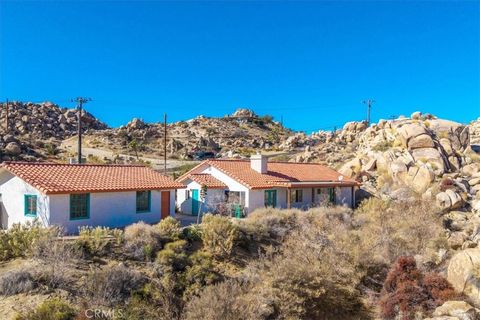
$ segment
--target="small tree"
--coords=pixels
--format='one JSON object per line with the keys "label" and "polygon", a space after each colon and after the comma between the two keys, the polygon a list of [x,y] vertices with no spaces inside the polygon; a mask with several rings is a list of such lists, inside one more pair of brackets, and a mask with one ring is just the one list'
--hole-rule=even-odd
{"label": "small tree", "polygon": [[206,185],[202,185],[201,187],[200,194],[200,204],[198,207],[197,224],[199,224],[201,220],[201,218],[203,203],[204,203],[207,196],[208,189]]}
{"label": "small tree", "polygon": [[455,297],[455,293],[448,281],[436,273],[432,273],[425,275],[417,268],[415,260],[412,256],[403,256],[398,258],[394,265],[391,268],[384,283],[384,286],[380,303],[382,312],[383,319],[398,319],[407,320],[414,319],[417,313],[427,314],[446,301]]}
{"label": "small tree", "polygon": [[128,147],[134,151],[137,161],[139,160],[138,149],[139,146],[137,141],[138,140],[134,139],[132,140],[128,143]]}

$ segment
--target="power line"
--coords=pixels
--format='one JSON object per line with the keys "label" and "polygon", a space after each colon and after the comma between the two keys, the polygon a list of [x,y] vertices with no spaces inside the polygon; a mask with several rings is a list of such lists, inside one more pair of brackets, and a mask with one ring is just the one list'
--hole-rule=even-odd
{"label": "power line", "polygon": [[76,98],[71,100],[71,102],[77,102],[78,119],[78,123],[77,127],[78,131],[78,160],[77,158],[78,164],[82,164],[82,122],[81,120],[83,108],[83,104],[88,102],[92,100],[89,98],[78,97]]}

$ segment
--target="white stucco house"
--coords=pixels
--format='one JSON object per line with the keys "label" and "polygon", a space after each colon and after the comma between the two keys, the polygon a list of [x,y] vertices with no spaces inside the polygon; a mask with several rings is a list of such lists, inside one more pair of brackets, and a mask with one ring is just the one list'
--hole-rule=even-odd
{"label": "white stucco house", "polygon": [[225,160],[217,159],[204,161],[176,180],[186,185],[186,189],[177,191],[177,205],[182,213],[196,215],[200,212],[220,212],[237,216],[244,216],[258,208],[266,207],[287,208],[299,208],[303,209],[328,204],[342,205],[353,207],[355,203],[355,192],[359,185],[355,180],[346,178],[334,170],[319,164],[309,163],[269,162],[266,156],[260,155],[254,155],[248,160]]}
{"label": "white stucco house", "polygon": [[24,223],[30,220],[38,219],[44,226],[57,225],[62,226],[67,234],[76,234],[81,226],[92,226],[121,227],[140,221],[148,223],[155,223],[175,212],[175,190],[184,186],[170,178],[163,175],[147,167],[134,165],[61,164],[53,163],[12,162],[4,162],[0,167],[0,184],[1,206],[0,223],[2,228],[9,228],[15,223]]}

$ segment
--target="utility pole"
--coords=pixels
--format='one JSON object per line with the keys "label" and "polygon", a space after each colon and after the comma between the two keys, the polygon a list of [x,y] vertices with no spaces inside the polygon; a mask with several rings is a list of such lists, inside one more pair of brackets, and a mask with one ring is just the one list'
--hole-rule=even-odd
{"label": "utility pole", "polygon": [[167,172],[167,115],[168,114],[164,113],[164,172],[165,176]]}
{"label": "utility pole", "polygon": [[363,101],[364,104],[367,104],[368,107],[367,112],[367,125],[370,125],[370,121],[371,107],[374,102],[375,104],[375,100],[371,99],[368,99]]}
{"label": "utility pole", "polygon": [[9,131],[9,101],[7,97],[6,102],[6,132],[8,135]]}
{"label": "utility pole", "polygon": [[81,119],[83,110],[83,104],[88,102],[92,100],[89,98],[77,97],[77,98],[70,100],[73,102],[77,102],[77,113],[78,123],[77,127],[78,133],[78,152],[77,150],[78,158],[77,160],[79,165],[82,163],[82,123]]}

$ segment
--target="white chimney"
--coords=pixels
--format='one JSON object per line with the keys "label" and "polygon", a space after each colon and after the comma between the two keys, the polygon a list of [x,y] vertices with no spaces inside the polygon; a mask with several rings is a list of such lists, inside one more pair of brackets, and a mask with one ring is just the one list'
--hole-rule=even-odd
{"label": "white chimney", "polygon": [[252,155],[250,157],[251,168],[256,171],[263,174],[267,173],[268,169],[267,168],[267,161],[268,163],[267,157],[260,154],[260,153],[256,153],[258,154]]}

